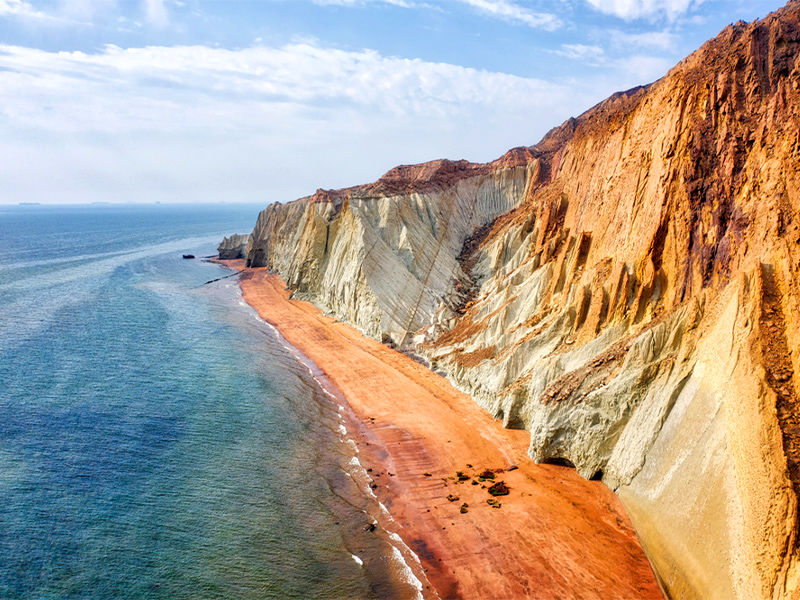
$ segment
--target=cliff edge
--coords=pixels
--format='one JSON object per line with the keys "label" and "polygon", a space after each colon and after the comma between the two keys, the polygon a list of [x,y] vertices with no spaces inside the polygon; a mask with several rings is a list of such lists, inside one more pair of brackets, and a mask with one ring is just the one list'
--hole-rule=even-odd
{"label": "cliff edge", "polygon": [[246,248],[247,264],[277,270],[293,291],[385,342],[413,348],[507,426],[529,430],[534,459],[574,465],[583,476],[601,479],[624,501],[665,591],[673,598],[798,598],[798,493],[800,485],[800,124],[800,1],[794,0],[761,21],[732,24],[652,85],[618,94],[553,130],[536,146],[515,149],[490,164],[444,161],[395,168],[374,184],[316,194],[287,204],[273,204],[261,213]]}
{"label": "cliff edge", "polygon": [[218,258],[222,260],[229,260],[245,258],[247,244],[250,238],[250,234],[233,234],[229,237],[224,237],[222,241],[218,246]]}

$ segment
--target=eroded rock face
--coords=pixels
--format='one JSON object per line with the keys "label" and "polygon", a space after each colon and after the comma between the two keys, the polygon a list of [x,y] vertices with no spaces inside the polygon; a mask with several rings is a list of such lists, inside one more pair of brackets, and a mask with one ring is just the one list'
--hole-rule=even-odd
{"label": "eroded rock face", "polygon": [[376,337],[413,347],[508,426],[531,431],[531,456],[542,461],[569,461],[586,477],[601,477],[624,501],[664,587],[674,598],[789,598],[798,595],[797,494],[800,489],[800,413],[798,406],[800,347],[800,2],[795,1],[760,22],[733,24],[653,85],[618,94],[549,133],[541,143],[485,165],[444,161],[395,169],[374,185],[318,194],[286,205],[271,205],[260,216],[247,249],[248,264],[269,266],[281,274],[293,290]]}
{"label": "eroded rock face", "polygon": [[239,259],[245,257],[246,247],[250,237],[250,234],[233,234],[229,237],[225,237],[222,242],[218,245],[218,255],[220,259],[227,260]]}
{"label": "eroded rock face", "polygon": [[397,167],[375,184],[333,192],[319,191],[314,196],[283,205],[273,204],[260,214],[247,250],[247,266],[267,266],[279,272],[298,296],[312,300],[375,337],[391,340],[400,346],[410,342],[412,334],[432,323],[439,313],[451,317],[466,298],[467,288],[472,285],[457,259],[465,239],[478,228],[520,204],[532,182],[540,176],[539,163],[528,150],[515,150],[490,165],[443,161],[412,167]]}

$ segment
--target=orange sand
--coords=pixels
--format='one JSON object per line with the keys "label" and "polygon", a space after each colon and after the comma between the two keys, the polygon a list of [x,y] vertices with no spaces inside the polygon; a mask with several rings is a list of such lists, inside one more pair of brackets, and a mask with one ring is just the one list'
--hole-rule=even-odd
{"label": "orange sand", "polygon": [[[396,520],[397,532],[418,555],[430,584],[442,598],[494,599],[532,598],[545,599],[627,599],[662,598],[655,577],[619,500],[603,483],[583,480],[572,468],[535,464],[527,456],[528,433],[504,429],[473,401],[442,378],[411,359],[367,337],[351,327],[326,316],[310,303],[290,300],[283,281],[261,269],[245,269],[239,279],[244,298],[293,345],[313,361],[344,396],[363,425],[359,446],[363,467],[372,467],[378,496]],[[519,469],[497,474],[511,489],[510,495],[500,498],[500,510],[487,505],[488,492],[470,481],[459,484],[449,479],[458,469],[470,475],[486,468],[499,469],[514,465]],[[241,261],[221,261],[242,270]],[[466,501],[469,511],[463,515],[458,509]],[[448,493],[459,497],[458,502],[447,501]],[[432,590],[425,590],[426,597],[435,597]]]}

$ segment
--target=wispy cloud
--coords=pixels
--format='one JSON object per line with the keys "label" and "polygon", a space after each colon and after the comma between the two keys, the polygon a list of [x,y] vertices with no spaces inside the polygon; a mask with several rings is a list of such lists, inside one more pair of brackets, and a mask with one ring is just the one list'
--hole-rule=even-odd
{"label": "wispy cloud", "polygon": [[[70,27],[76,25],[84,26],[91,25],[96,22],[98,17],[103,18],[109,18],[113,16],[117,21],[126,21],[125,17],[112,15],[119,10],[118,0],[63,0],[54,6],[50,6],[48,11],[40,10],[24,0],[0,0],[0,18],[14,18],[33,19],[45,22],[52,26]],[[139,0],[138,5],[148,23],[158,27],[163,27],[169,23],[169,14],[164,0]],[[174,6],[183,6],[179,0],[173,0]]]}
{"label": "wispy cloud", "polygon": [[667,51],[674,49],[678,41],[678,36],[668,30],[650,31],[639,33],[624,32],[618,29],[604,30],[601,35],[613,45],[621,47],[648,48]]}
{"label": "wispy cloud", "polygon": [[630,79],[639,83],[649,83],[660,77],[664,76],[673,65],[672,61],[663,57],[641,54],[637,54],[613,60],[612,68],[617,71],[629,73]]}
{"label": "wispy cloud", "polygon": [[22,0],[0,0],[0,17],[9,17],[7,16],[35,19],[49,19],[50,17],[45,13],[36,9],[30,4]]}
{"label": "wispy cloud", "polygon": [[117,10],[117,0],[60,0],[55,14],[71,19],[77,19],[83,22],[91,22],[97,15],[107,14]]}
{"label": "wispy cloud", "polygon": [[589,4],[599,11],[608,14],[614,15],[623,19],[628,20],[643,18],[653,18],[661,16],[673,20],[686,13],[691,8],[699,5],[704,0],[587,0]]}
{"label": "wispy cloud", "polygon": [[[164,123],[190,123],[206,111],[247,106],[258,112],[265,108],[296,111],[302,107],[318,113],[370,109],[374,112],[414,118],[421,116],[442,116],[492,108],[497,111],[558,106],[557,96],[570,94],[563,86],[542,80],[413,59],[386,57],[369,50],[355,52],[321,47],[307,43],[296,43],[277,48],[257,47],[235,50],[204,47],[153,47],[124,49],[109,45],[101,53],[55,52],[0,45],[0,94],[7,117],[13,111],[15,121],[49,128],[125,130],[150,124],[154,118],[163,119]],[[233,120],[251,127],[252,119],[241,110],[242,118]]]}
{"label": "wispy cloud", "polygon": [[[470,6],[481,14],[496,19],[500,19],[512,23],[522,24],[536,29],[555,30],[562,26],[561,20],[553,13],[534,11],[512,0],[454,0],[454,2]],[[371,4],[388,4],[407,8],[430,9],[442,10],[440,6],[424,2],[417,2],[410,0],[310,0],[316,4],[326,6],[348,6],[353,7]]]}
{"label": "wispy cloud", "polygon": [[374,51],[344,51],[301,42],[277,47],[254,47],[236,50],[195,46],[124,48],[109,46],[97,53],[53,52],[7,45],[0,47],[0,159],[4,167],[0,179],[5,201],[47,197],[47,193],[74,200],[194,199],[290,199],[321,187],[335,187],[371,180],[395,164],[444,157],[490,160],[514,145],[535,143],[547,129],[580,112],[623,84],[605,75],[599,82],[547,81],[441,63],[384,56]]}
{"label": "wispy cloud", "polygon": [[159,27],[165,26],[168,22],[168,14],[163,0],[144,0],[145,11],[148,22]]}
{"label": "wispy cloud", "polygon": [[552,30],[559,28],[562,24],[560,19],[555,14],[543,12],[536,12],[510,0],[458,0],[473,7],[485,14],[513,22],[517,22],[537,29]]}
{"label": "wispy cloud", "polygon": [[605,61],[605,52],[602,47],[595,45],[573,44],[562,44],[561,49],[554,50],[553,53],[573,60],[579,60],[591,64],[597,64]]}
{"label": "wispy cloud", "polygon": [[312,0],[313,3],[324,6],[361,6],[369,4],[385,4],[403,7],[406,8],[411,8],[417,5],[413,2],[408,2],[404,0]]}
{"label": "wispy cloud", "polygon": [[552,53],[571,60],[579,61],[585,65],[601,68],[605,71],[618,75],[625,72],[628,76],[627,82],[634,84],[642,84],[649,83],[662,76],[666,73],[672,64],[669,60],[663,57],[644,54],[629,54],[621,57],[617,55],[609,55],[602,47],[594,45],[572,44],[564,44]]}

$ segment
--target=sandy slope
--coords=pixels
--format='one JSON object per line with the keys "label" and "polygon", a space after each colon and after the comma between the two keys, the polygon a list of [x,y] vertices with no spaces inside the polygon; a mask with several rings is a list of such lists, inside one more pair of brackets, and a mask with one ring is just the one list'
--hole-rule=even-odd
{"label": "sandy slope", "polygon": [[[283,281],[261,269],[244,270],[239,281],[245,299],[293,345],[311,359],[343,394],[362,423],[361,460],[365,467],[372,467],[378,495],[397,521],[397,532],[419,556],[431,584],[442,598],[638,599],[663,597],[628,519],[615,495],[601,483],[586,481],[569,468],[532,463],[526,456],[528,433],[504,429],[467,396],[457,391],[445,380],[409,358],[328,317],[310,303],[290,300]],[[459,484],[447,478],[459,470],[471,475],[485,468],[500,469],[513,465],[519,468],[497,474],[512,489],[498,510],[487,505],[488,491],[470,481]],[[458,501],[448,502],[448,493],[459,497]],[[469,511],[462,514],[459,507],[466,502]]]}

